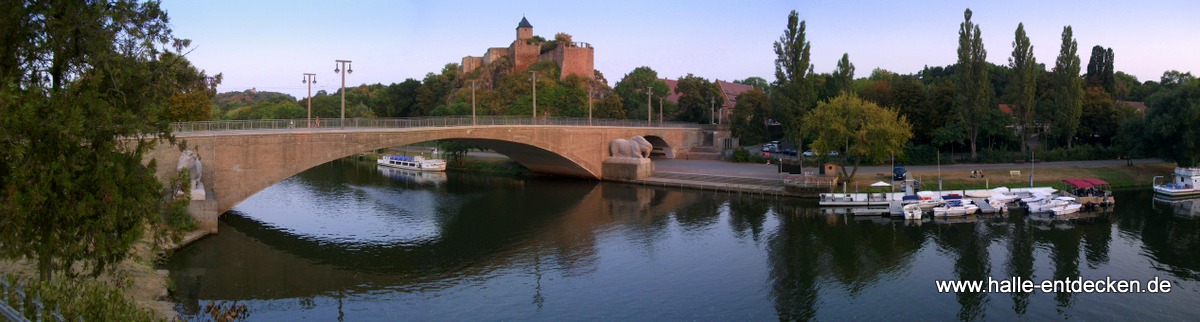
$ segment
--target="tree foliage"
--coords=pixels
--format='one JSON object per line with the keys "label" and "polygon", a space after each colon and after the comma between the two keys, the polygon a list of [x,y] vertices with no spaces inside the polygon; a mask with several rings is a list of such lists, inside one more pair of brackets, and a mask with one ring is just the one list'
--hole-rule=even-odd
{"label": "tree foliage", "polygon": [[1113,93],[1115,86],[1115,79],[1113,63],[1114,58],[1114,54],[1111,48],[1107,48],[1097,45],[1093,47],[1090,59],[1087,68],[1087,73],[1085,79],[1085,87],[1099,87],[1108,93]]}
{"label": "tree foliage", "polygon": [[977,159],[977,142],[982,128],[983,118],[988,108],[992,106],[991,94],[992,90],[991,84],[988,79],[988,64],[979,26],[971,21],[972,12],[968,8],[964,13],[964,22],[959,26],[958,69],[956,76],[957,104],[958,104],[957,115],[966,132],[965,137],[970,145],[971,159]]}
{"label": "tree foliage", "polygon": [[848,58],[848,53],[844,53],[841,59],[839,60],[830,80],[833,89],[830,94],[835,96],[853,90],[852,85],[854,77],[854,72],[855,68]]}
{"label": "tree foliage", "polygon": [[1200,129],[1195,126],[1196,122],[1200,122],[1200,80],[1193,78],[1185,78],[1181,84],[1169,86],[1164,90],[1151,96],[1147,101],[1152,107],[1147,114],[1144,131],[1146,136],[1144,142],[1153,144],[1144,144],[1151,152],[1169,161],[1176,162],[1179,166],[1194,167],[1200,165]]}
{"label": "tree foliage", "polygon": [[[806,117],[803,125],[805,133],[813,133],[814,139],[811,146],[822,155],[828,151],[839,151],[838,157],[843,166],[840,177],[851,180],[862,162],[875,162],[885,160],[889,157],[901,154],[905,145],[912,136],[912,127],[906,118],[893,109],[883,108],[874,103],[862,99],[853,94],[843,94],[828,101],[822,102]],[[852,168],[848,173],[846,167]]]}
{"label": "tree foliage", "polygon": [[1036,103],[1037,64],[1030,41],[1024,30],[1023,23],[1019,23],[1015,33],[1012,56],[1008,59],[1013,72],[1009,88],[1009,103],[1012,109],[1020,136],[1020,151],[1024,154],[1030,137]]}
{"label": "tree foliage", "polygon": [[755,88],[739,95],[732,115],[731,126],[732,135],[739,138],[744,143],[758,143],[767,141],[768,137],[767,126],[768,100],[765,94],[760,90]]}
{"label": "tree foliage", "polygon": [[[627,117],[631,119],[640,119],[646,117],[650,112],[649,108],[653,101],[653,97],[666,97],[669,93],[669,88],[666,83],[659,79],[657,72],[649,67],[643,66],[636,68],[625,76],[616,84],[615,89],[616,95],[622,99],[624,108],[626,112]],[[648,87],[650,92],[646,93]]]}
{"label": "tree foliage", "polygon": [[679,79],[676,88],[676,92],[680,95],[678,99],[679,110],[675,119],[680,121],[704,123],[708,123],[710,119],[714,119],[713,110],[714,106],[719,109],[724,103],[724,99],[720,92],[720,87],[715,83],[703,78],[695,76],[689,73],[687,76]]}
{"label": "tree foliage", "polygon": [[1055,66],[1052,71],[1053,85],[1056,89],[1052,98],[1053,120],[1053,128],[1060,141],[1064,141],[1069,149],[1073,144],[1073,139],[1079,126],[1082,113],[1083,87],[1079,75],[1081,64],[1077,52],[1077,44],[1071,26],[1065,26],[1062,35],[1062,42]]}
{"label": "tree foliage", "polygon": [[175,74],[180,70],[177,60],[164,60],[160,53],[169,45],[179,52],[189,42],[172,37],[166,14],[156,1],[52,1],[9,3],[2,23],[6,41],[0,49],[0,136],[0,238],[0,255],[6,258],[35,258],[43,280],[59,274],[74,275],[76,266],[95,274],[124,259],[134,242],[140,238],[146,221],[155,219],[161,204],[161,185],[154,175],[154,160],[148,166],[142,161],[158,139],[173,139],[169,134],[167,99],[183,91]]}
{"label": "tree foliage", "polygon": [[810,61],[811,44],[805,38],[806,21],[800,21],[798,12],[794,10],[789,13],[787,24],[783,34],[774,44],[774,51],[776,55],[775,66],[775,81],[771,90],[772,114],[776,120],[782,123],[787,137],[794,142],[800,142],[802,138],[800,130],[803,114],[816,102],[816,94],[809,75],[812,68]]}

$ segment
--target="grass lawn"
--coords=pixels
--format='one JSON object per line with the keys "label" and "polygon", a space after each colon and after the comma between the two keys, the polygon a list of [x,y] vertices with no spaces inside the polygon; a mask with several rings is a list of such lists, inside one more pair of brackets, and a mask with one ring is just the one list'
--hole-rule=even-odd
{"label": "grass lawn", "polygon": [[[1176,166],[1172,163],[1158,163],[1154,164],[1142,164],[1131,166],[1106,166],[1084,167],[1075,166],[1063,167],[1037,167],[1034,171],[1034,186],[1049,186],[1061,189],[1067,186],[1060,181],[1065,178],[1089,177],[1102,179],[1110,183],[1114,189],[1126,189],[1149,188],[1153,177],[1161,175],[1169,177]],[[962,170],[950,171],[942,170],[943,189],[948,190],[979,189],[1001,187],[1027,187],[1029,183],[1029,167],[1025,165],[1013,165],[1012,169],[983,170],[984,176],[980,178],[970,178],[970,173]],[[854,189],[856,183],[860,192],[889,192],[890,188],[872,188],[868,185],[877,181],[888,181],[888,177],[880,177],[873,175],[864,175],[860,173],[849,185],[849,189]],[[910,178],[922,180],[922,190],[936,190],[938,174],[936,170],[931,171],[909,171]],[[1009,172],[1013,170],[1020,171],[1020,174],[1015,176]]]}

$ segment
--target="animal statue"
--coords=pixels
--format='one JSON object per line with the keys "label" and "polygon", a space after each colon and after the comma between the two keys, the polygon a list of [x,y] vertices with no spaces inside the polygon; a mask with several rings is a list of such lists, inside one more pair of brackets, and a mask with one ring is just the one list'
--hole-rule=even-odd
{"label": "animal statue", "polygon": [[203,168],[199,157],[193,150],[187,149],[182,151],[177,165],[177,170],[188,169],[190,176],[191,185],[190,186],[193,191],[204,191],[201,179],[203,172]]}
{"label": "animal statue", "polygon": [[641,136],[635,136],[630,139],[616,139],[610,142],[610,153],[612,157],[629,158],[648,158],[653,149],[653,145]]}

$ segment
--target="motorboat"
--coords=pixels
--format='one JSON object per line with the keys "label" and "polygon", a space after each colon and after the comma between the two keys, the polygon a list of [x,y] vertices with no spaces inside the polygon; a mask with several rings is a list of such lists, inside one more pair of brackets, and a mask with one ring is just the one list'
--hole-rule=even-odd
{"label": "motorboat", "polygon": [[1054,215],[1058,216],[1070,214],[1078,212],[1082,208],[1082,204],[1076,203],[1070,203],[1064,206],[1051,209]]}
{"label": "motorboat", "polygon": [[905,220],[921,220],[923,216],[924,211],[919,204],[909,204],[902,207],[902,209]]}
{"label": "motorboat", "polygon": [[1056,208],[1067,206],[1073,202],[1075,198],[1065,197],[1058,197],[1051,199],[1044,199],[1039,202],[1028,203],[1026,204],[1028,211],[1032,213],[1045,212],[1052,212]]}
{"label": "motorboat", "polygon": [[377,164],[385,166],[409,170],[424,171],[446,171],[446,163],[444,159],[428,159],[421,156],[402,156],[386,155],[377,160]]}
{"label": "motorboat", "polygon": [[1160,184],[1159,181],[1163,176],[1155,176],[1152,181],[1153,188],[1155,193],[1169,197],[1179,197],[1200,196],[1200,168],[1190,167],[1176,167],[1173,173],[1171,181]]}
{"label": "motorboat", "polygon": [[948,200],[945,204],[933,208],[933,213],[935,217],[944,217],[961,216],[971,214],[975,214],[980,208],[967,199],[955,199],[953,200]]}

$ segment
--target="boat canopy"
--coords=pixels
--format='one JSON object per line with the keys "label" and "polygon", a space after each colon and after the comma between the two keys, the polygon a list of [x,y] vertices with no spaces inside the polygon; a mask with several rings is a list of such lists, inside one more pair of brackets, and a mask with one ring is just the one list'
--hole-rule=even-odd
{"label": "boat canopy", "polygon": [[1103,180],[1095,178],[1067,178],[1062,180],[1062,182],[1066,183],[1076,188],[1086,189],[1087,188],[1091,188],[1102,185],[1108,185],[1109,183]]}

